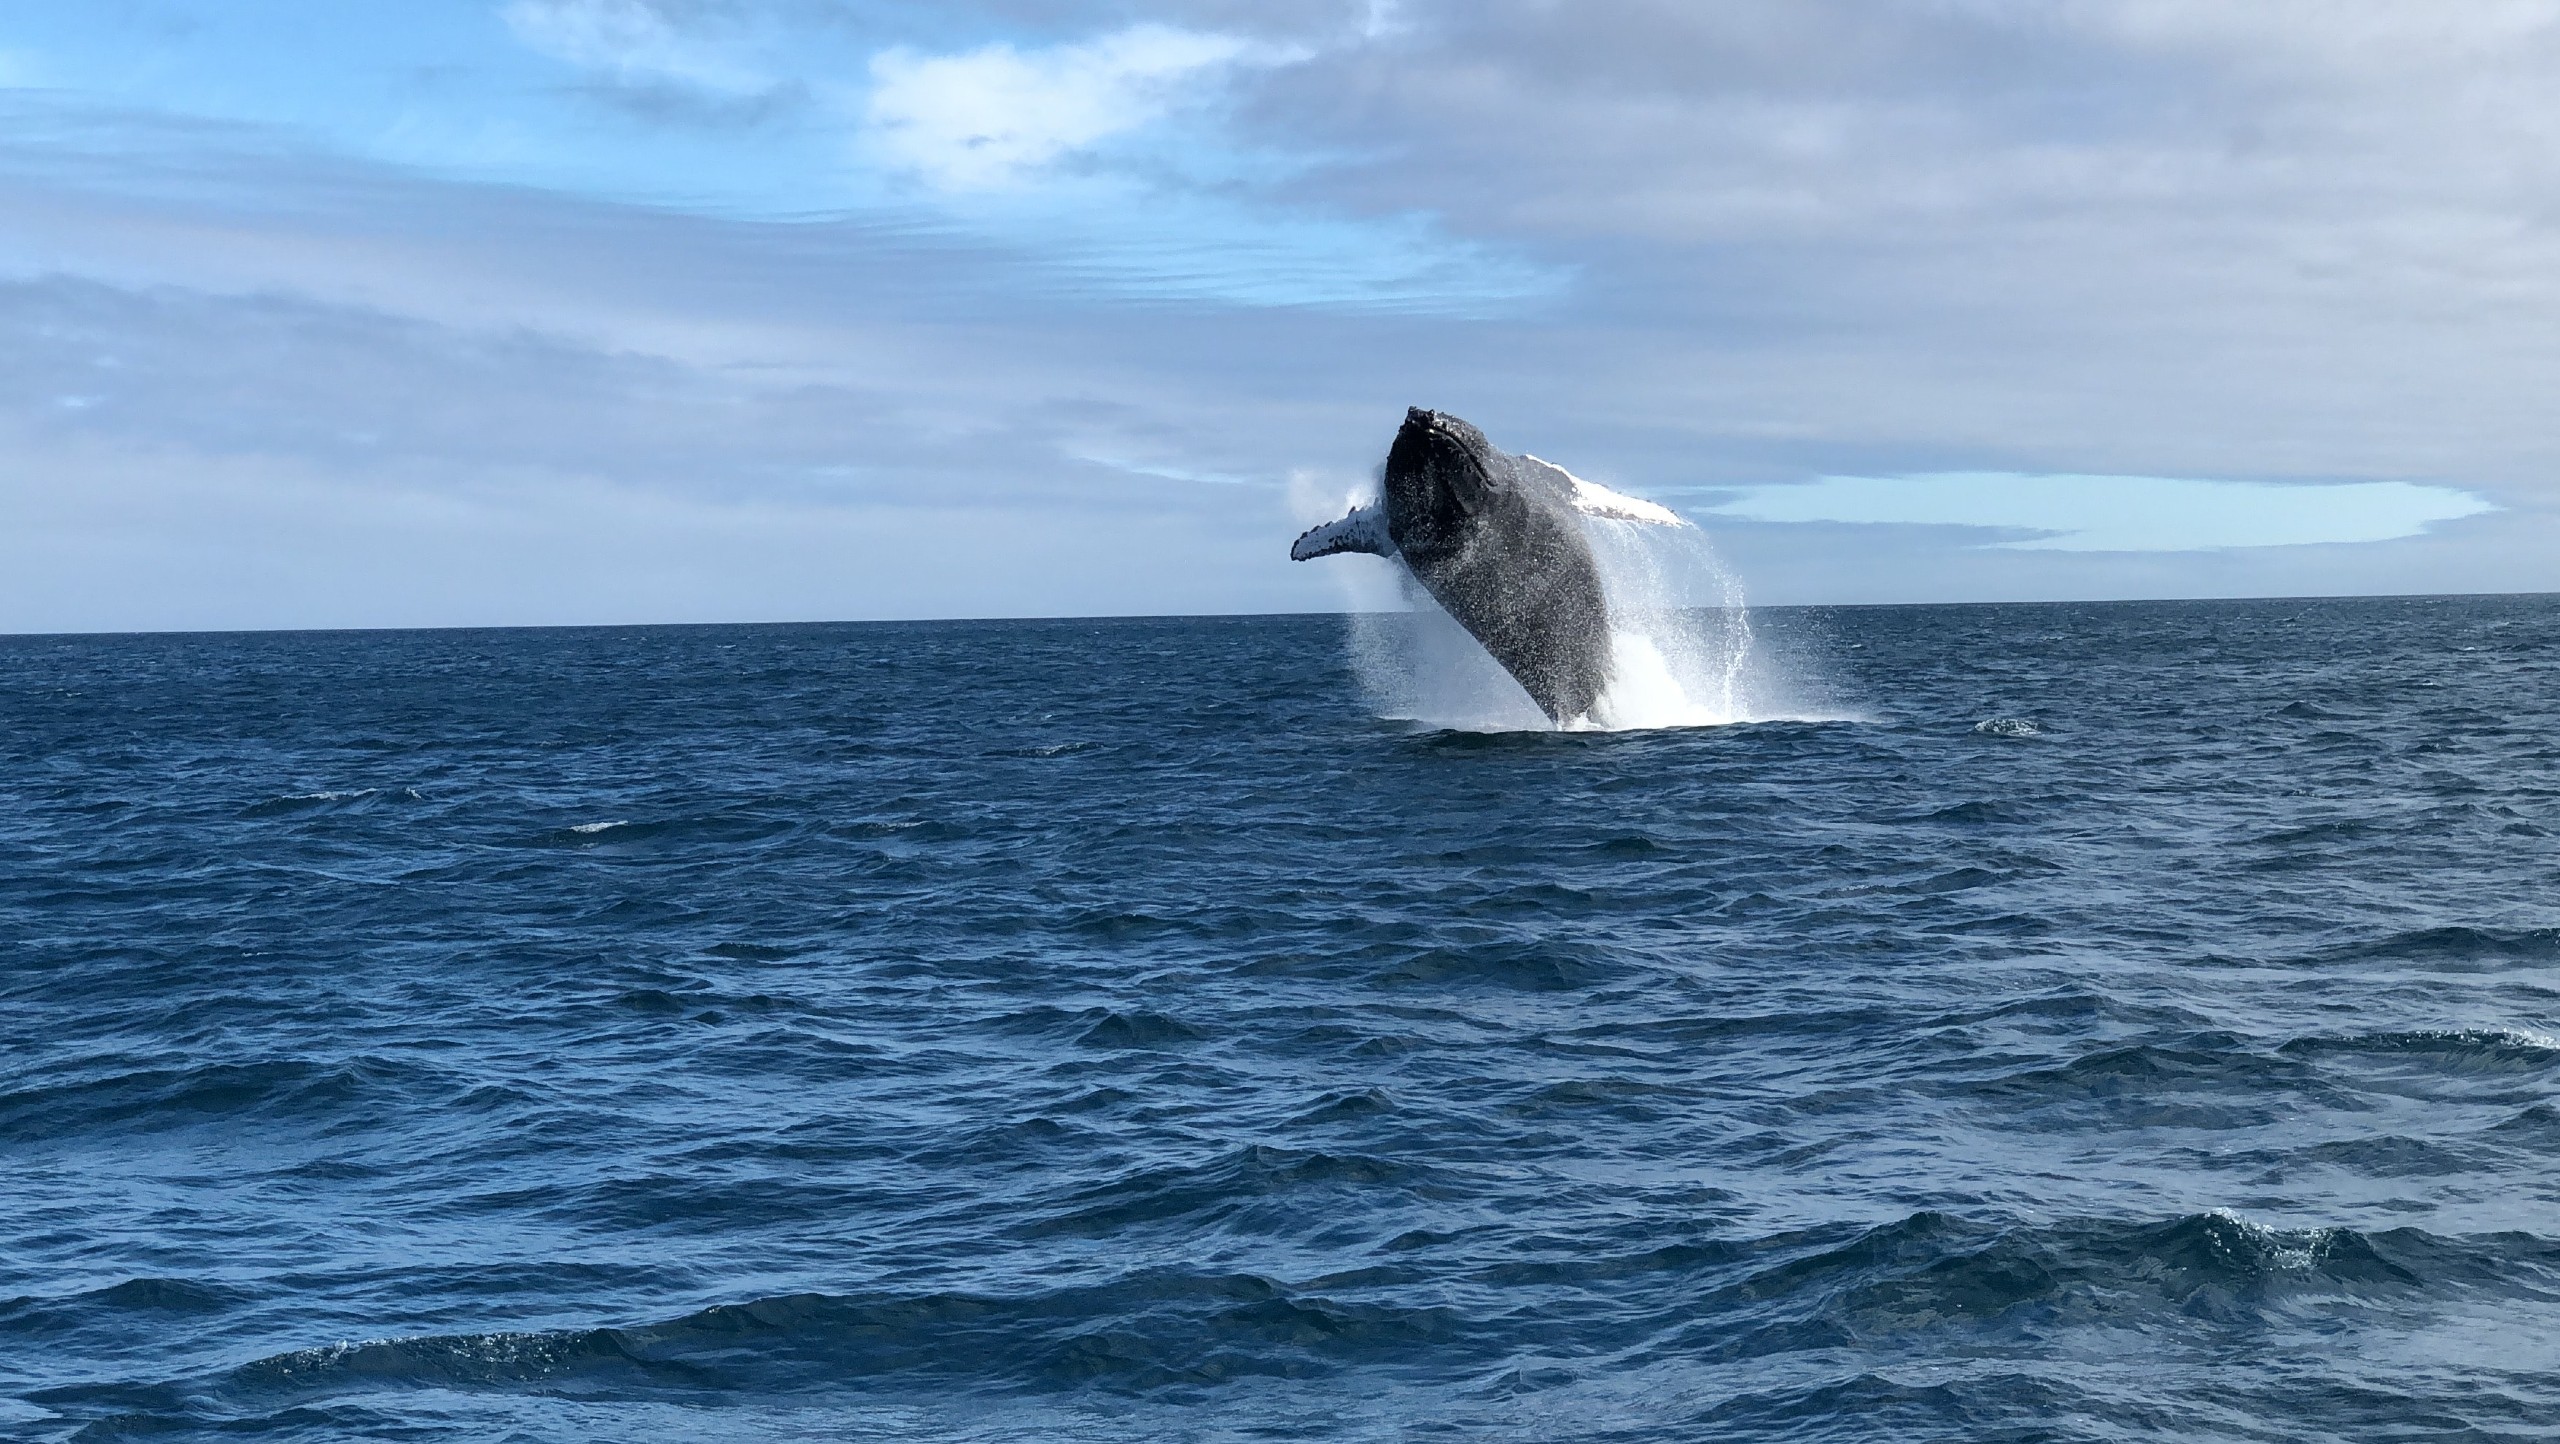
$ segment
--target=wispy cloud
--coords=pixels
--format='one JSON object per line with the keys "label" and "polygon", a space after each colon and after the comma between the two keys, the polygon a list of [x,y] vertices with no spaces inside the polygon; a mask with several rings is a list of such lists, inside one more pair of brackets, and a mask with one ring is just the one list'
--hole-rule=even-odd
{"label": "wispy cloud", "polygon": [[1756,487],[1711,508],[1707,513],[1764,522],[1966,527],[2013,534],[1986,543],[2012,549],[2088,552],[2167,552],[2382,542],[2420,535],[2433,525],[2497,510],[2490,502],[2457,488],[2392,481],[2312,485],[2285,485],[2195,478],[1989,473],[1945,473],[1898,477],[1826,477],[1810,484]]}
{"label": "wispy cloud", "polygon": [[1241,64],[1275,64],[1303,56],[1229,36],[1141,24],[1093,39],[1030,51],[1001,43],[953,54],[928,55],[900,46],[881,51],[869,62],[872,87],[864,112],[863,144],[881,163],[947,191],[973,191],[1019,186],[1105,142],[1126,138],[1213,100],[1225,72]]}
{"label": "wispy cloud", "polygon": [[562,61],[629,84],[682,86],[733,99],[775,89],[778,78],[710,40],[701,27],[680,27],[660,7],[645,0],[511,0],[502,13],[510,29],[528,46]]}
{"label": "wispy cloud", "polygon": [[[1243,135],[1234,113],[1258,78],[1306,61],[1328,46],[1367,44],[1395,31],[1381,8],[1336,16],[1296,37],[1141,21],[1036,43],[1011,39],[940,49],[907,42],[861,44],[854,31],[792,26],[789,8],[660,0],[514,0],[504,14],[522,44],[585,78],[588,89],[624,115],[663,122],[615,172],[652,177],[647,199],[723,196],[737,214],[865,216],[1012,249],[1064,289],[1251,305],[1374,307],[1477,315],[1557,292],[1571,268],[1533,262],[1503,247],[1463,238],[1412,207],[1342,207],[1285,187],[1314,162],[1277,137]],[[704,143],[697,119],[720,129],[788,114],[789,126],[766,126],[758,155],[732,167],[687,151]],[[800,164],[776,166],[777,148],[809,147]]]}

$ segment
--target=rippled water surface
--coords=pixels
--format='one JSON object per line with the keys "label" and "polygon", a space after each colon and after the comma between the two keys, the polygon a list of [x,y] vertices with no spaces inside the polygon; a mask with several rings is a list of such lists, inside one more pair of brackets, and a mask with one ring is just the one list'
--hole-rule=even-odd
{"label": "rippled water surface", "polygon": [[1581,735],[1435,733],[1371,716],[1332,618],[0,640],[0,1437],[349,1439],[2450,1439],[2560,1436],[2560,601],[2503,599],[1896,609],[1761,614],[1758,630],[1846,720]]}

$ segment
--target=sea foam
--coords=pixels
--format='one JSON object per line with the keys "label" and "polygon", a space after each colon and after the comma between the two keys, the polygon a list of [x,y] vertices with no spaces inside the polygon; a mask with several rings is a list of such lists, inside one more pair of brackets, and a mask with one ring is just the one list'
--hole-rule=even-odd
{"label": "sea foam", "polygon": [[[1757,647],[1741,583],[1702,531],[1589,516],[1582,519],[1611,609],[1613,678],[1587,717],[1570,721],[1563,731],[1618,731],[1715,726],[1806,715],[1782,700],[1784,677]],[[1355,672],[1379,715],[1442,729],[1489,732],[1558,730],[1507,672],[1423,590],[1401,563],[1390,561],[1359,569],[1337,568],[1353,591],[1350,649]],[[1379,609],[1375,577],[1380,567],[1391,569],[1397,610]]]}

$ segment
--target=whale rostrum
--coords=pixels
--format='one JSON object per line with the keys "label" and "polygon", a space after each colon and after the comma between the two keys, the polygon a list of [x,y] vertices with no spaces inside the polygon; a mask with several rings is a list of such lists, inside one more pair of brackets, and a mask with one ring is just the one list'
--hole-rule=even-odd
{"label": "whale rostrum", "polygon": [[1493,656],[1558,726],[1586,718],[1612,677],[1611,630],[1607,599],[1582,519],[1585,515],[1674,527],[1686,524],[1665,508],[1601,488],[1537,457],[1497,452],[1478,429],[1451,414],[1412,408],[1388,453],[1380,499],[1301,535],[1290,550],[1295,561],[1355,551],[1399,560],[1437,603]]}

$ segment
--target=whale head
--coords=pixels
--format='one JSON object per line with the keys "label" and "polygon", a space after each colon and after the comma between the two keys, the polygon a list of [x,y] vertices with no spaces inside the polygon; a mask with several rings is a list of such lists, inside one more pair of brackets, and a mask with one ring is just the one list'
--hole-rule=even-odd
{"label": "whale head", "polygon": [[1482,512],[1507,479],[1507,458],[1495,450],[1477,428],[1454,415],[1411,407],[1388,454],[1383,481],[1388,524],[1399,545],[1427,552],[1437,543],[1452,541],[1468,519]]}

